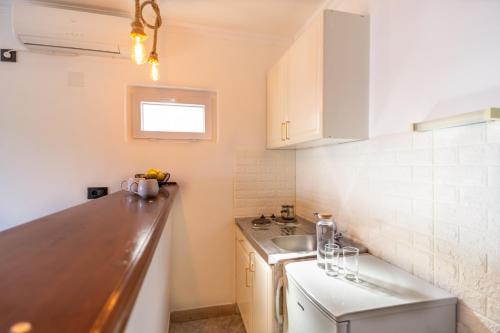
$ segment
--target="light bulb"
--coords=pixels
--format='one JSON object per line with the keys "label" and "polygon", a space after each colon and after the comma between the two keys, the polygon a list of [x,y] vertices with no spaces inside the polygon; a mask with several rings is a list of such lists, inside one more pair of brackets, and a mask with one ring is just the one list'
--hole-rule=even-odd
{"label": "light bulb", "polygon": [[146,52],[144,46],[142,42],[142,38],[140,36],[136,36],[134,39],[135,41],[132,52],[131,57],[132,55],[132,60],[136,62],[136,64],[140,65],[145,63],[146,59]]}
{"label": "light bulb", "polygon": [[160,77],[159,72],[159,63],[157,62],[152,62],[151,65],[151,79],[156,82],[157,81],[158,81]]}

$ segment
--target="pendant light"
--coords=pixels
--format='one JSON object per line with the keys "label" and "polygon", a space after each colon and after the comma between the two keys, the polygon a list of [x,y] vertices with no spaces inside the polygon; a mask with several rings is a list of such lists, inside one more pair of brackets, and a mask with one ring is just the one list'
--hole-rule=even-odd
{"label": "pendant light", "polygon": [[[141,3],[141,0],[135,0],[135,13],[133,22],[131,24],[132,29],[130,35],[134,42],[131,54],[131,58],[136,64],[140,65],[146,62],[146,51],[144,45],[144,41],[148,38],[144,28],[147,27],[154,31],[153,46],[148,58],[147,61],[151,66],[151,78],[154,82],[159,80],[159,60],[157,52],[157,41],[158,29],[161,27],[162,21],[159,7],[155,0],[147,0]],[[151,6],[156,16],[155,23],[151,24],[146,21],[143,16],[143,10],[147,5]]]}

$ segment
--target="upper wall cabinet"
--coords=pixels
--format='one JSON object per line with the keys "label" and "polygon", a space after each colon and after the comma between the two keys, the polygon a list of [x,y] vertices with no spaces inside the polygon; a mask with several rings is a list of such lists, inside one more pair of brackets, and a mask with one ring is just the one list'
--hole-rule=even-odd
{"label": "upper wall cabinet", "polygon": [[364,139],[368,138],[369,51],[369,17],[333,11],[325,10],[313,21],[268,73],[267,148],[299,148]]}

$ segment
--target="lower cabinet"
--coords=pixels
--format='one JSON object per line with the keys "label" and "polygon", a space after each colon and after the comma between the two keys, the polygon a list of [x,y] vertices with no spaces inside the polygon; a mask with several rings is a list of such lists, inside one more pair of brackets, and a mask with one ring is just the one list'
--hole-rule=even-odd
{"label": "lower cabinet", "polygon": [[237,304],[247,332],[252,332],[252,282],[250,277],[249,279],[250,271],[250,263],[248,254],[243,248],[241,244],[237,243],[236,246],[236,282],[237,286],[236,293]]}
{"label": "lower cabinet", "polygon": [[272,307],[273,301],[272,279],[273,279],[271,266],[257,253],[237,228],[236,235],[236,302],[242,317],[247,333],[272,333],[273,317]]}

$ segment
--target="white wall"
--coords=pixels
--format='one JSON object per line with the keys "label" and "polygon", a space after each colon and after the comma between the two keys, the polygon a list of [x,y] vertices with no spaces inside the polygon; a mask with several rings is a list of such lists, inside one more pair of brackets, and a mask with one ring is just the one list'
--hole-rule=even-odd
{"label": "white wall", "polygon": [[[215,34],[172,27],[160,32],[161,84],[211,89],[218,91],[219,143],[176,143],[126,140],[125,117],[125,88],[127,84],[151,84],[147,67],[137,67],[129,61],[101,58],[45,55],[21,52],[17,64],[0,63],[0,173],[3,177],[0,193],[0,229],[4,229],[85,201],[87,186],[109,186],[111,191],[119,190],[120,181],[149,167],[164,168],[172,173],[172,180],[180,182],[181,221],[174,226],[173,249],[173,310],[234,303],[233,174],[236,156],[240,150],[263,152],[265,145],[265,72],[283,51],[284,46],[230,34]],[[287,197],[295,195],[293,188]]]}
{"label": "white wall", "polygon": [[500,35],[500,2],[488,0],[469,1],[465,0],[400,0],[346,1],[332,1],[331,8],[371,15],[371,74],[370,129],[373,139],[362,142],[298,151],[296,157],[296,195],[298,214],[309,217],[312,211],[324,210],[333,212],[342,229],[367,244],[373,253],[459,296],[458,332],[500,332],[500,223],[498,204],[500,200],[500,124],[485,124],[414,135],[408,132],[411,122],[494,106],[500,106],[500,45],[497,40]]}

